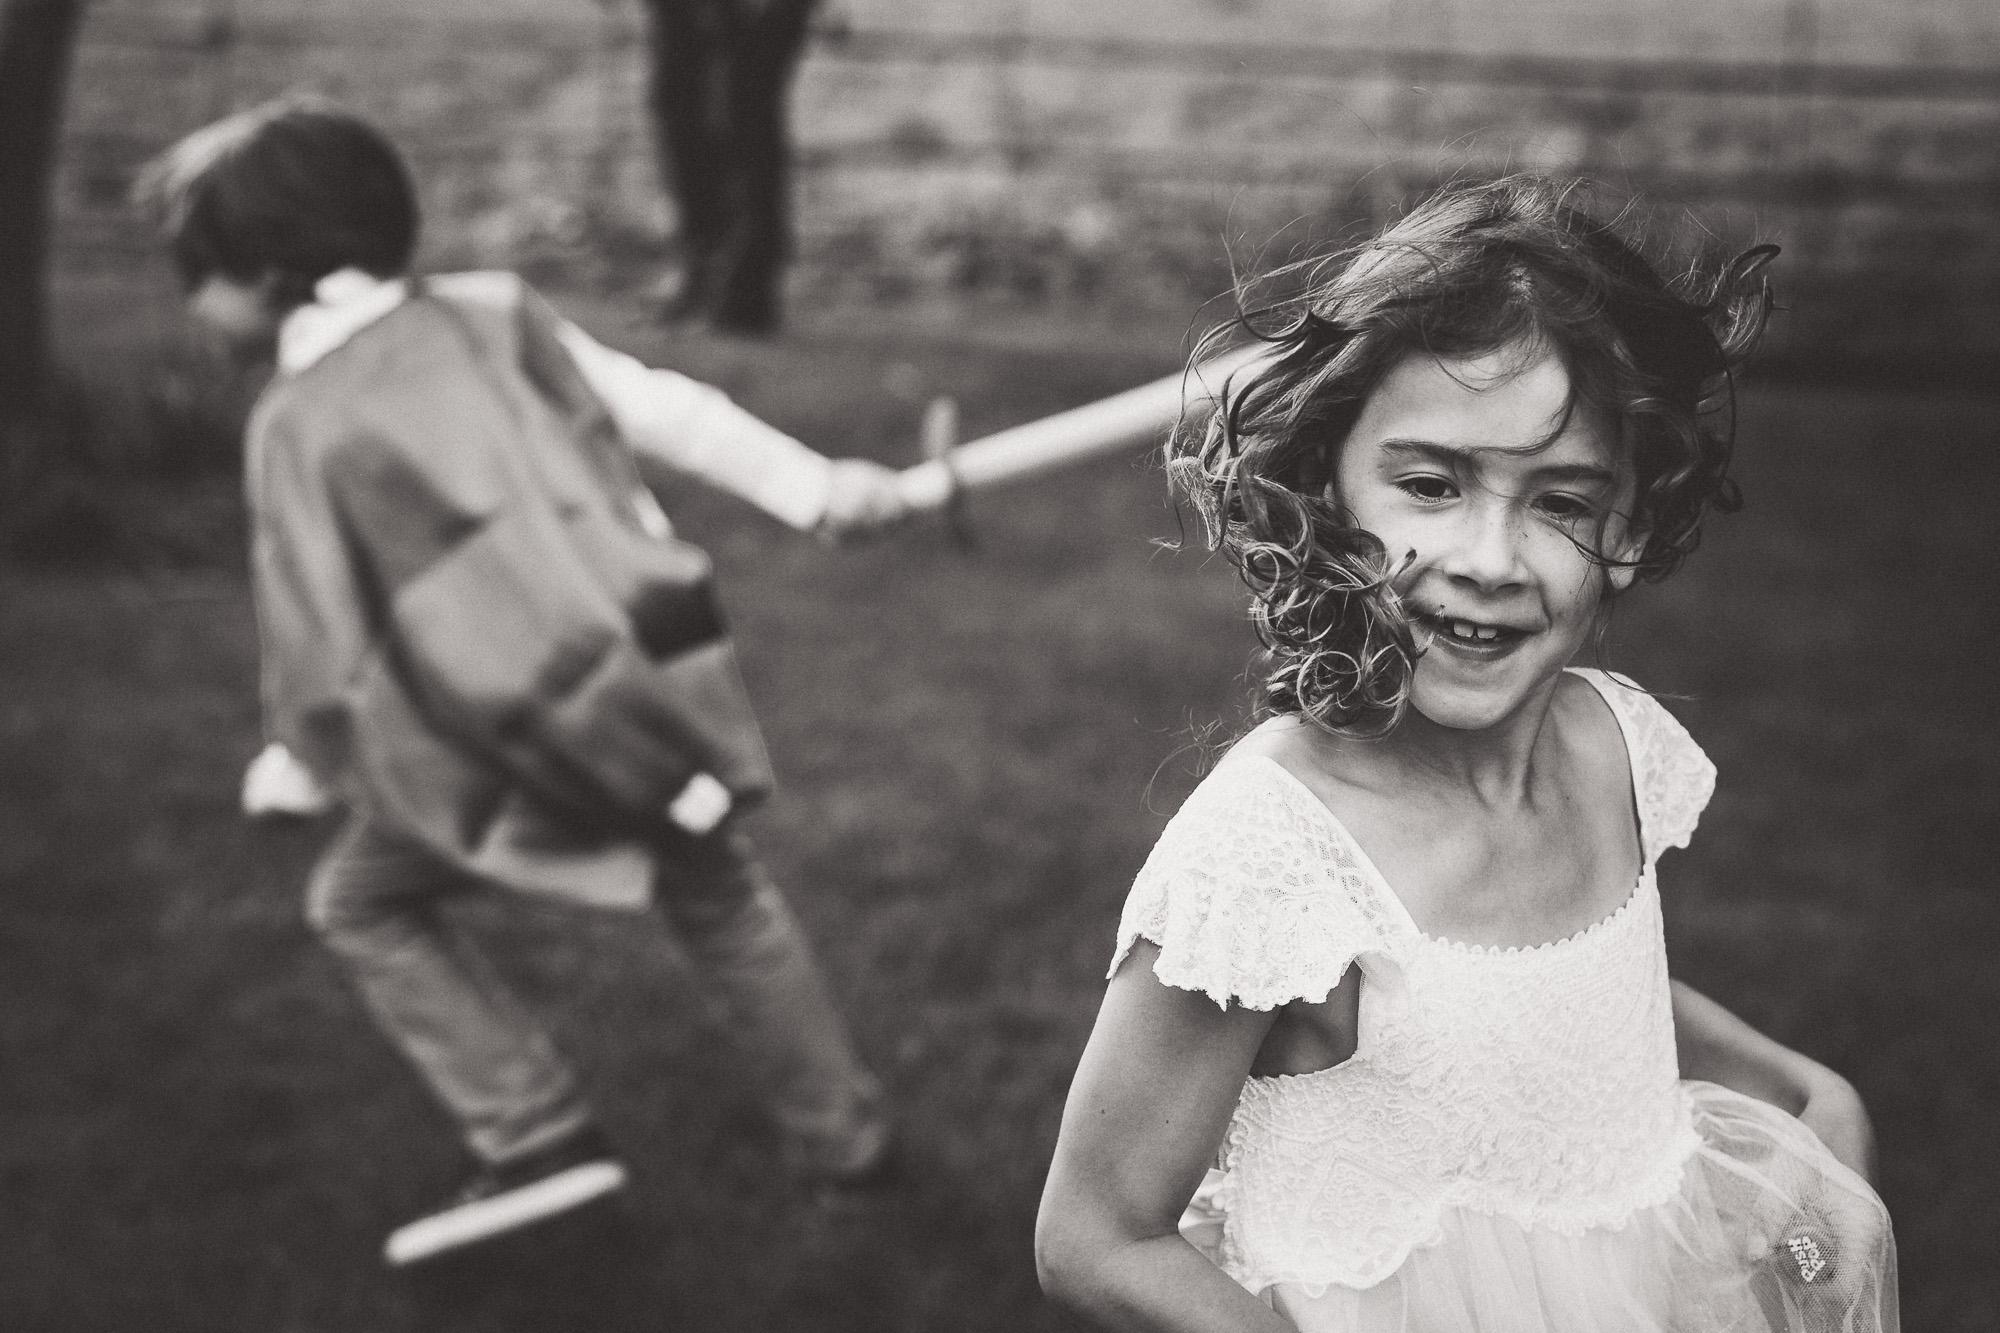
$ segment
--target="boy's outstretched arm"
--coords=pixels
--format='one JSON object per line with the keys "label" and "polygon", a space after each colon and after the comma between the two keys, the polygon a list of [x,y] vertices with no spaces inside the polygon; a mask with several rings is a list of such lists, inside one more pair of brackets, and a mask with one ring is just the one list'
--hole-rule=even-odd
{"label": "boy's outstretched arm", "polygon": [[890,468],[863,459],[829,459],[738,406],[724,392],[674,371],[651,367],[629,355],[603,346],[574,324],[562,320],[557,335],[594,393],[605,403],[626,442],[642,457],[695,477],[759,506],[794,528],[841,536],[880,529],[907,516]]}
{"label": "boy's outstretched arm", "polygon": [[1875,1175],[1875,1139],[1867,1113],[1853,1085],[1826,1066],[1762,1034],[1722,1006],[1677,979],[1671,983],[1674,1022],[1682,1077],[1712,1082],[1780,1107],[1810,1127],[1837,1159],[1872,1183]]}

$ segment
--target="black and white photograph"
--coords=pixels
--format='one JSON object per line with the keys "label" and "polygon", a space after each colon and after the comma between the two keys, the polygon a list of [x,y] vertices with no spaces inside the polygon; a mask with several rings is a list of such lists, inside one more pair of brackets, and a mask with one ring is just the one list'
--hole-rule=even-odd
{"label": "black and white photograph", "polygon": [[2000,1328],[2000,638],[2000,5],[1972,0],[0,0],[0,1333],[1996,1333]]}

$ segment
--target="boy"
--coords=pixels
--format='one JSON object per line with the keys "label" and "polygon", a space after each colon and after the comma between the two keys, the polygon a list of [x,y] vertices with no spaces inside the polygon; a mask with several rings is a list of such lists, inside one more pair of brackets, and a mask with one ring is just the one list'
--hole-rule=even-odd
{"label": "boy", "polygon": [[389,1236],[388,1261],[412,1263],[552,1216],[622,1187],[626,1173],[599,1133],[576,1079],[539,1025],[451,938],[435,908],[449,896],[501,887],[602,907],[660,906],[731,1015],[798,1171],[831,1182],[857,1182],[880,1168],[890,1140],[878,1086],[857,1060],[796,923],[733,819],[770,787],[771,771],[710,592],[706,556],[678,540],[638,474],[641,462],[722,486],[798,527],[836,535],[877,528],[902,516],[888,468],[856,460],[830,461],[745,413],[718,391],[599,346],[510,274],[408,277],[419,217],[405,163],[380,131],[330,102],[290,99],[252,109],[189,136],[150,167],[141,191],[156,202],[195,317],[240,357],[276,356],[277,372],[250,419],[246,463],[267,732],[352,811],[307,887],[307,918],[349,973],[377,1021],[459,1124],[476,1165],[460,1195]]}

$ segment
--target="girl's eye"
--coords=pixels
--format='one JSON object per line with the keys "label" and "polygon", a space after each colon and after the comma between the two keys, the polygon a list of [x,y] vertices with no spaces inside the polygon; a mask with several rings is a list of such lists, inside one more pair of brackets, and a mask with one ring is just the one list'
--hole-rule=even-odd
{"label": "girl's eye", "polygon": [[1589,516],[1594,511],[1590,502],[1580,497],[1559,493],[1542,496],[1538,503],[1545,513],[1560,521],[1571,521]]}
{"label": "girl's eye", "polygon": [[1454,498],[1457,493],[1456,488],[1450,480],[1444,477],[1430,474],[1423,474],[1399,479],[1396,484],[1406,493],[1419,500],[1429,502],[1437,502]]}

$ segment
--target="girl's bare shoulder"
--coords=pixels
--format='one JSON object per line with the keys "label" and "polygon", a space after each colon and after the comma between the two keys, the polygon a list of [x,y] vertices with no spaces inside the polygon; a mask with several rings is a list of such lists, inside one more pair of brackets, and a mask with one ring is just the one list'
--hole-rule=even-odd
{"label": "girl's bare shoulder", "polygon": [[1232,745],[1222,763],[1236,763],[1250,757],[1259,757],[1275,763],[1337,810],[1343,795],[1372,786],[1369,780],[1372,769],[1367,743],[1333,735],[1296,716],[1279,716],[1268,719]]}
{"label": "girl's bare shoulder", "polygon": [[[1579,671],[1566,671],[1561,677],[1550,708],[1571,759],[1594,780],[1610,780],[1621,776],[1629,767],[1625,735],[1613,704],[1599,685]],[[1647,697],[1635,687],[1623,685],[1605,675],[1611,689],[1631,689],[1637,698]]]}
{"label": "girl's bare shoulder", "polygon": [[1224,755],[1222,763],[1237,763],[1248,757],[1261,757],[1275,762],[1299,775],[1301,766],[1310,762],[1310,726],[1301,719],[1287,716],[1270,717],[1233,743]]}

